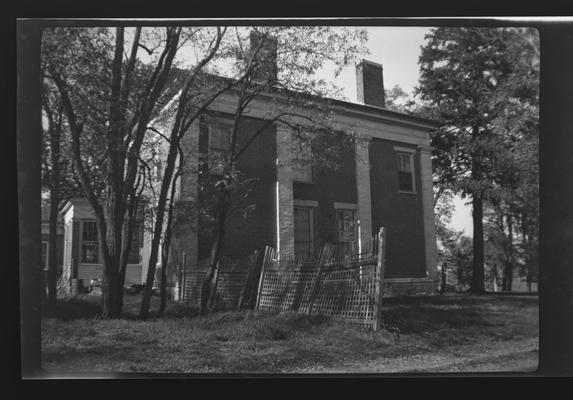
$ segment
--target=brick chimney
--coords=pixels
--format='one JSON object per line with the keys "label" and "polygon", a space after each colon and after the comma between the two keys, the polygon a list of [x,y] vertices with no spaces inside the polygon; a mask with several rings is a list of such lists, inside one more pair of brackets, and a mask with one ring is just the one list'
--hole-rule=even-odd
{"label": "brick chimney", "polygon": [[251,51],[254,52],[262,41],[261,47],[258,50],[257,57],[253,66],[253,79],[256,81],[266,82],[270,80],[277,80],[277,39],[269,35],[262,34],[254,30],[250,34],[250,43]]}
{"label": "brick chimney", "polygon": [[362,60],[356,67],[357,95],[358,101],[367,105],[375,106],[385,108],[385,96],[383,78],[383,65],[367,60]]}

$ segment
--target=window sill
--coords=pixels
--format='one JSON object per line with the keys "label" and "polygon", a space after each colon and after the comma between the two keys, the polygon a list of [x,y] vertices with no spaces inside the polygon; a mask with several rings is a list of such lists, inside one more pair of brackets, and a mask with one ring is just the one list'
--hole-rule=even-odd
{"label": "window sill", "polygon": [[316,182],[312,181],[306,181],[293,179],[293,183],[298,183],[309,184],[313,184]]}
{"label": "window sill", "polygon": [[415,192],[405,191],[399,191],[401,190],[397,191],[400,193],[398,194],[414,195],[417,195],[418,193],[414,191]]}

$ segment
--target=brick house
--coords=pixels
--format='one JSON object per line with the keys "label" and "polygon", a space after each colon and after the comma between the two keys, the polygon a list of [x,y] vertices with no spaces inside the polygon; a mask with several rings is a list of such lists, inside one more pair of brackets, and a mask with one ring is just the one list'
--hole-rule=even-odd
{"label": "brick house", "polygon": [[[247,218],[241,215],[234,215],[227,224],[225,255],[231,258],[241,258],[269,244],[283,252],[293,252],[297,255],[310,255],[326,242],[339,244],[364,242],[376,234],[381,226],[387,228],[387,280],[395,293],[430,293],[436,289],[436,246],[434,226],[431,154],[429,132],[440,127],[436,122],[386,110],[384,104],[381,65],[365,61],[357,69],[358,97],[361,104],[328,100],[334,123],[341,128],[357,132],[354,148],[346,154],[335,171],[314,171],[309,167],[293,167],[293,156],[299,150],[292,144],[290,128],[280,123],[273,124],[254,140],[238,160],[237,168],[258,181],[251,196],[253,207]],[[189,148],[206,146],[228,129],[234,113],[232,96],[225,96],[212,105],[210,123],[196,123],[185,137]],[[209,257],[210,236],[199,234],[201,222],[197,219],[198,229],[191,229],[174,239],[180,255],[185,250],[188,268]],[[239,140],[249,140],[249,131],[255,131],[263,124],[269,103],[282,101],[280,96],[262,94],[240,124]],[[200,196],[197,174],[199,159],[190,157],[189,166],[180,181],[180,200],[193,200]]]}
{"label": "brick house", "polygon": [[[301,152],[294,144],[290,128],[281,122],[267,124],[270,108],[282,104],[288,107],[288,98],[279,91],[263,92],[251,103],[240,123],[239,146],[252,141],[238,159],[236,167],[247,177],[256,182],[249,197],[250,205],[248,213],[234,213],[227,222],[224,256],[236,260],[268,245],[281,251],[311,257],[318,248],[327,242],[344,246],[355,246],[368,240],[383,226],[387,229],[386,283],[390,289],[387,294],[434,293],[439,285],[436,261],[436,243],[434,223],[430,132],[441,126],[437,122],[387,110],[384,106],[383,66],[370,61],[363,61],[357,68],[357,91],[360,104],[324,98],[330,112],[331,125],[354,135],[351,149],[343,154],[336,170],[314,168],[308,163],[300,162]],[[184,160],[182,175],[177,182],[176,204],[196,203],[204,195],[200,189],[201,153],[224,151],[236,108],[236,96],[229,91],[211,104],[205,116],[191,125],[183,140],[182,147],[189,154]],[[101,276],[101,264],[97,264],[97,244],[91,233],[93,217],[86,200],[77,199],[68,203],[62,212],[65,221],[66,249],[64,256],[64,273],[84,280]],[[174,229],[169,263],[171,267],[170,282],[174,283],[184,255],[187,270],[195,268],[210,255],[211,236],[202,218],[192,211],[184,223]],[[132,264],[128,268],[126,283],[145,283],[150,236],[140,232]],[[263,132],[254,139],[250,135],[266,125]]]}

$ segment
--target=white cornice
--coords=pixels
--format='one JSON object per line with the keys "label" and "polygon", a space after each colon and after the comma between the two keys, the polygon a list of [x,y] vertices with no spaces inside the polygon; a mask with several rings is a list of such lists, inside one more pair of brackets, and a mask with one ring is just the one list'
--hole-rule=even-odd
{"label": "white cornice", "polygon": [[[335,128],[353,131],[358,135],[419,145],[429,145],[430,141],[428,132],[436,127],[430,123],[421,123],[417,121],[409,121],[407,115],[402,118],[392,115],[381,115],[375,112],[369,112],[343,107],[339,104],[333,104],[330,108],[333,113],[330,123]],[[244,116],[263,119],[273,118],[272,104],[286,101],[279,93],[273,96],[265,94],[253,101],[245,111]],[[210,110],[225,113],[235,114],[237,97],[233,92],[221,96],[211,104]],[[304,114],[312,115],[312,111],[301,107],[297,112]]]}

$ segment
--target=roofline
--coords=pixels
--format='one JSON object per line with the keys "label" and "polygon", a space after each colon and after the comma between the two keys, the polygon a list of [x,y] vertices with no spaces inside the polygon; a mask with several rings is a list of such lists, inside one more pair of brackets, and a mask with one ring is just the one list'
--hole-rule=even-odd
{"label": "roofline", "polygon": [[75,198],[70,198],[63,200],[60,206],[60,209],[59,214],[65,214],[74,203],[79,202],[90,202],[84,197],[73,197]]}
{"label": "roofline", "polygon": [[[386,122],[402,125],[417,125],[418,127],[428,131],[433,131],[438,129],[445,124],[435,120],[424,118],[386,109],[381,107],[370,105],[357,103],[326,97],[298,92],[291,92],[293,95],[305,97],[313,100],[336,105],[341,107],[363,112],[367,112],[371,118],[378,119],[382,118]],[[279,95],[284,96],[288,90],[277,87],[271,87],[262,92],[260,96],[264,96]],[[215,79],[229,82],[234,79],[209,73],[201,72],[206,76]],[[172,96],[174,98],[181,92],[179,91]],[[228,90],[231,92],[236,88],[232,88]],[[222,95],[226,94],[223,91]]]}
{"label": "roofline", "polygon": [[423,126],[431,130],[437,129],[443,126],[444,124],[434,120],[415,116],[395,111],[390,110],[380,107],[371,105],[349,102],[347,101],[329,98],[325,98],[325,100],[332,102],[345,107],[352,108],[359,111],[363,111],[378,114],[374,117],[389,117],[393,119],[398,118],[400,123],[409,122]]}

